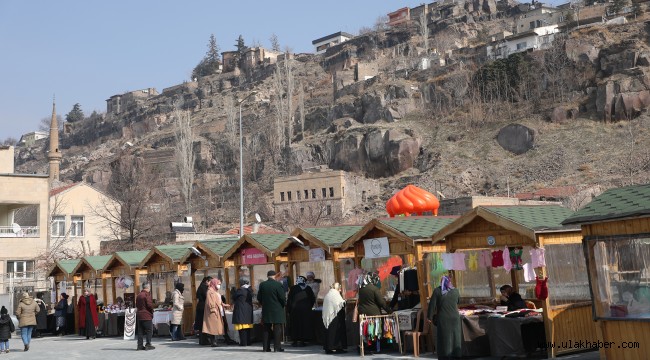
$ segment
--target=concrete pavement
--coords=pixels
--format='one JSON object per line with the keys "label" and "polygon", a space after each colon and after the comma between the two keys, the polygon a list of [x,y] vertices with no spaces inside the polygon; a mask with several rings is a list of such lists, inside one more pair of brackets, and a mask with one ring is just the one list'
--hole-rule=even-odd
{"label": "concrete pavement", "polygon": [[[136,351],[136,341],[125,340],[113,337],[90,340],[78,336],[70,335],[61,338],[57,337],[48,337],[33,339],[29,352],[23,352],[22,340],[14,335],[10,342],[11,353],[7,354],[0,354],[0,360],[19,359],[48,359],[59,358],[69,360],[84,359],[104,359],[108,360],[143,359],[169,360],[190,359],[195,360],[220,358],[229,360],[288,359],[311,360],[347,358],[360,358],[355,347],[350,347],[347,354],[326,355],[320,346],[311,346],[300,348],[292,348],[289,344],[285,345],[286,352],[282,353],[265,353],[261,351],[261,342],[249,347],[229,346],[221,345],[215,349],[208,346],[199,346],[197,339],[193,338],[184,341],[172,342],[165,338],[153,338],[153,344],[157,349],[148,351]],[[365,359],[381,360],[416,359],[412,356],[404,356],[396,352],[389,352],[376,355],[366,356]],[[592,352],[562,357],[568,360],[593,360],[598,359],[598,352]],[[429,359],[437,359],[432,353],[422,354],[420,358]]]}

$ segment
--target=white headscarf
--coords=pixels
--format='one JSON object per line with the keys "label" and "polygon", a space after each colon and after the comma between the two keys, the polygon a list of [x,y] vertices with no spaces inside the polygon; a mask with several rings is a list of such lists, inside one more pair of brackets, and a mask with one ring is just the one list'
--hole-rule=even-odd
{"label": "white headscarf", "polygon": [[336,317],[338,313],[341,309],[345,307],[345,301],[342,297],[339,291],[340,287],[340,283],[334,283],[329,291],[326,295],[323,302],[323,309],[322,313],[323,321],[325,328],[328,328],[330,324]]}

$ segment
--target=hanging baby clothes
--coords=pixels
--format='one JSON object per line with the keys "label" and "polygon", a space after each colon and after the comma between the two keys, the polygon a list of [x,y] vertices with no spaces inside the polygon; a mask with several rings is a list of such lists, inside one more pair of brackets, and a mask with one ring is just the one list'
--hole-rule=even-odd
{"label": "hanging baby clothes", "polygon": [[512,263],[510,257],[510,252],[507,246],[504,249],[503,253],[502,251],[503,262],[503,266],[506,271],[506,272],[510,272],[510,271],[512,268]]}
{"label": "hanging baby clothes", "polygon": [[453,253],[453,270],[465,271],[466,269],[465,258],[466,254],[461,252],[457,253]]}
{"label": "hanging baby clothes", "polygon": [[523,250],[520,248],[514,248],[510,250],[510,259],[512,263],[512,268],[515,270],[522,270],[522,256]]}
{"label": "hanging baby clothes", "polygon": [[545,267],[545,250],[542,248],[535,248],[530,250],[531,259],[532,265],[534,268]]}
{"label": "hanging baby clothes", "polygon": [[488,268],[492,266],[492,259],[491,254],[489,250],[481,250],[479,254],[479,266],[482,268]]}
{"label": "hanging baby clothes", "polygon": [[492,259],[491,266],[494,268],[500,267],[504,265],[503,256],[503,251],[501,250],[497,250],[492,252]]}
{"label": "hanging baby clothes", "polygon": [[523,264],[524,275],[524,279],[526,282],[530,282],[536,278],[536,275],[533,267],[531,263],[530,262]]}
{"label": "hanging baby clothes", "polygon": [[364,270],[357,268],[355,268],[348,273],[347,284],[348,290],[357,291],[358,289],[359,280],[363,275]]}
{"label": "hanging baby clothes", "polygon": [[536,281],[535,294],[538,300],[546,300],[548,296],[548,290],[547,283],[548,277],[543,278],[545,279],[537,278]]}
{"label": "hanging baby clothes", "polygon": [[473,252],[469,254],[468,262],[468,266],[469,270],[474,271],[478,270],[478,253]]}
{"label": "hanging baby clothes", "polygon": [[443,267],[447,270],[453,270],[454,260],[453,254],[451,253],[444,253],[440,256],[442,256],[443,263]]}

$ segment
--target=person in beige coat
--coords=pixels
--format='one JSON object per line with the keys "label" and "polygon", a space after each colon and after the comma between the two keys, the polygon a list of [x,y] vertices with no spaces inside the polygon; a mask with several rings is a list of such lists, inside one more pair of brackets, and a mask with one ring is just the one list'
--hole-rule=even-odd
{"label": "person in beige coat", "polygon": [[225,332],[223,324],[223,316],[225,316],[221,296],[218,292],[222,282],[218,279],[212,279],[209,283],[204,314],[203,328],[202,330],[210,339],[212,348],[217,346],[216,335],[224,335]]}
{"label": "person in beige coat", "polygon": [[21,329],[21,335],[24,345],[24,351],[28,351],[33,331],[37,324],[36,315],[40,310],[39,305],[30,297],[28,293],[23,293],[18,307],[16,311],[16,315],[19,320],[19,326]]}
{"label": "person in beige coat", "polygon": [[182,295],[184,290],[184,283],[175,283],[175,289],[172,295],[172,304],[173,302],[171,325],[171,337],[172,341],[178,341],[184,339],[182,329],[182,320],[184,308],[184,296]]}

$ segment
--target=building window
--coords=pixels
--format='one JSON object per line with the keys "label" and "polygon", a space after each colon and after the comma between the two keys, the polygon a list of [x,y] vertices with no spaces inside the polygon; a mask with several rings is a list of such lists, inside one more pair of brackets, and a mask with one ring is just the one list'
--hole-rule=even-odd
{"label": "building window", "polygon": [[529,29],[534,29],[535,27],[535,21],[531,21],[529,24]]}
{"label": "building window", "polygon": [[300,210],[300,214],[303,215],[304,213],[304,209],[305,211],[304,207],[301,207]]}
{"label": "building window", "polygon": [[334,197],[334,188],[332,187],[329,188],[329,193],[330,197]]}
{"label": "building window", "polygon": [[290,201],[292,200],[292,193],[293,192],[289,191],[287,193],[287,200]]}
{"label": "building window", "polygon": [[285,194],[284,192],[280,192],[280,199],[281,201],[285,201]]}
{"label": "building window", "polygon": [[284,218],[288,218],[289,216],[289,212],[286,208],[283,212]]}
{"label": "building window", "polygon": [[304,193],[305,199],[309,199],[309,192],[308,190],[304,190]]}
{"label": "building window", "polygon": [[327,193],[326,188],[322,188],[322,197],[325,198],[327,197]]}
{"label": "building window", "polygon": [[312,189],[311,192],[312,199],[316,199],[316,189]]}
{"label": "building window", "polygon": [[300,191],[296,191],[296,196],[297,200],[301,200],[301,193]]}
{"label": "building window", "polygon": [[518,51],[519,50],[526,49],[527,45],[527,43],[525,42],[521,42],[516,45]]}
{"label": "building window", "polygon": [[327,205],[326,208],[326,213],[327,215],[331,215],[332,211],[331,205]]}
{"label": "building window", "polygon": [[366,190],[362,191],[362,200],[364,203],[367,199],[366,191],[364,191]]}
{"label": "building window", "polygon": [[84,216],[71,216],[71,222],[70,235],[73,237],[83,237],[85,232],[84,225]]}
{"label": "building window", "polygon": [[51,232],[52,236],[58,237],[62,237],[65,236],[65,216],[55,215],[52,218]]}
{"label": "building window", "polygon": [[13,277],[18,279],[27,278],[34,278],[34,261],[7,261],[7,273],[13,274]]}
{"label": "building window", "polygon": [[345,197],[345,187],[342,187],[342,197]]}

